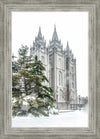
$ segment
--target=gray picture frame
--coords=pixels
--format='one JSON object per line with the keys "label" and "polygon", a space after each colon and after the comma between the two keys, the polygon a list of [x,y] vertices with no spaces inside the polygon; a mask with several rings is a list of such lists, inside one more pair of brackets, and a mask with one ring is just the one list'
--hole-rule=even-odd
{"label": "gray picture frame", "polygon": [[[100,42],[100,1],[98,0],[93,1],[91,0],[61,0],[63,1],[57,0],[24,0],[0,0],[0,139],[54,139],[86,139],[84,138],[91,139],[100,139],[100,100],[99,102],[100,96],[100,63],[100,46],[99,48]],[[77,128],[63,128],[59,127],[55,128],[26,128],[28,127],[22,128],[12,128],[11,125],[11,97],[12,87],[11,83],[12,81],[11,74],[12,76],[11,65],[11,49],[12,51],[11,42],[12,35],[11,26],[11,15],[12,11],[66,11],[87,11],[89,15],[89,32],[88,30],[89,38],[88,36],[89,40],[88,39],[89,45],[89,55],[88,53],[89,61],[89,72],[88,76],[89,80],[89,111],[88,115],[89,119],[89,127],[87,128],[81,128],[83,127]]]}

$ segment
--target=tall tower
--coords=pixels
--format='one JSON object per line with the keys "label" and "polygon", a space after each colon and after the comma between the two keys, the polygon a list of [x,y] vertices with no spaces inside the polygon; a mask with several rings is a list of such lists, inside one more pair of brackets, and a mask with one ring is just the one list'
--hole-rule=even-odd
{"label": "tall tower", "polygon": [[50,41],[49,50],[49,72],[50,70],[49,74],[50,86],[53,88],[54,92],[54,96],[56,99],[58,103],[57,102],[58,106],[56,107],[59,107],[60,103],[65,101],[65,97],[64,95],[65,91],[64,86],[64,56],[63,47],[60,40],[59,41],[56,29],[56,26],[54,26],[54,31],[52,36],[52,40]]}
{"label": "tall tower", "polygon": [[[35,37],[35,41],[33,41],[33,45],[30,49],[30,54],[34,56],[37,55],[39,59],[40,60],[41,60],[46,70],[45,73],[46,76],[49,80],[49,73],[48,72],[49,68],[48,64],[49,66],[48,62],[49,64],[48,59],[48,50],[46,46],[46,41],[44,40],[44,36],[42,36],[41,30],[40,26],[39,29],[37,37]],[[44,84],[49,85],[47,82]]]}
{"label": "tall tower", "polygon": [[66,50],[66,78],[67,92],[67,103],[69,104],[68,108],[69,107],[68,109],[76,109],[77,105],[76,106],[77,102],[77,91],[76,76],[76,60],[73,55],[72,50],[70,50],[68,41],[67,43]]}

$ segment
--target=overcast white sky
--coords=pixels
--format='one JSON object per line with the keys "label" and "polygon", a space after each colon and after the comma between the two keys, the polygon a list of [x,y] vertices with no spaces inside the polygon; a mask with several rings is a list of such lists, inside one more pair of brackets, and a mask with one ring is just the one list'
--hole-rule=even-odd
{"label": "overcast white sky", "polygon": [[60,38],[62,43],[64,48],[65,48],[67,44],[67,40],[69,42],[69,46],[72,50],[76,59],[77,67],[77,93],[81,95],[82,96],[88,96],[88,12],[13,12],[12,15],[12,53],[14,53],[14,55],[17,55],[17,52],[19,48],[20,48],[23,43],[23,45],[27,45],[30,47],[31,44],[32,46],[33,41],[37,35],[38,34],[39,26],[41,27],[41,31],[43,36],[47,43],[48,44],[49,44],[49,40],[51,40],[54,29],[54,24],[56,24],[56,28],[59,40]]}

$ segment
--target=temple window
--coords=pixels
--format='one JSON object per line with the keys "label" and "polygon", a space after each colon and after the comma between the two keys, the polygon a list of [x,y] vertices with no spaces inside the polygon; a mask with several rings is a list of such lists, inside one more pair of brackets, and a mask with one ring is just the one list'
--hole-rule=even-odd
{"label": "temple window", "polygon": [[59,58],[59,68],[61,68],[61,58]]}
{"label": "temple window", "polygon": [[59,85],[62,85],[62,73],[63,72],[59,71]]}

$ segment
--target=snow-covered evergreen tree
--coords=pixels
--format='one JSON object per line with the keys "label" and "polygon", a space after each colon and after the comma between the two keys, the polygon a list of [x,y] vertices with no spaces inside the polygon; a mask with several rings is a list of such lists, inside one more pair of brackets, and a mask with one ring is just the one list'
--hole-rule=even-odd
{"label": "snow-covered evergreen tree", "polygon": [[26,115],[30,113],[34,115],[35,116],[43,115],[48,116],[50,108],[54,107],[54,104],[55,100],[53,97],[53,91],[50,87],[44,86],[44,82],[47,81],[48,83],[48,80],[46,76],[44,74],[45,68],[40,60],[39,61],[37,56],[35,56],[34,60],[32,56],[28,56],[28,48],[27,46],[23,46],[19,49],[18,54],[19,52],[19,58],[16,63],[13,61],[12,65],[13,71],[15,71],[12,76],[12,96],[13,100],[12,107],[12,114],[16,116],[17,115]]}

